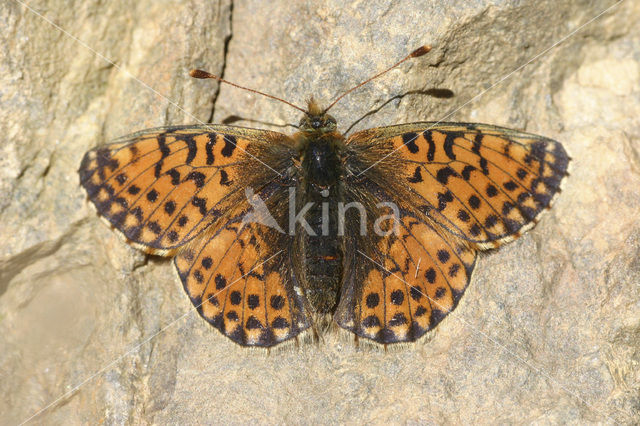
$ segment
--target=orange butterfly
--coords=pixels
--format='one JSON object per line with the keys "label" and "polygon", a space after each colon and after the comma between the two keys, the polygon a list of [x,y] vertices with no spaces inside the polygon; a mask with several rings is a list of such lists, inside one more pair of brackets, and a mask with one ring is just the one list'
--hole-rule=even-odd
{"label": "orange butterfly", "polygon": [[[283,101],[304,113],[298,132],[291,136],[276,132],[223,125],[176,126],[144,130],[88,152],[80,165],[80,181],[98,212],[135,247],[155,255],[173,256],[183,286],[201,316],[240,345],[271,347],[311,329],[317,338],[320,325],[332,320],[341,327],[380,344],[414,341],[436,326],[456,306],[469,283],[478,251],[493,248],[516,238],[536,223],[541,212],[549,207],[567,171],[569,157],[559,142],[540,136],[485,124],[424,122],[369,129],[344,137],[327,111],[344,96],[382,73],[348,91],[323,110],[311,101],[306,110]],[[423,46],[389,69],[430,50]],[[222,79],[196,69],[193,77]]]}

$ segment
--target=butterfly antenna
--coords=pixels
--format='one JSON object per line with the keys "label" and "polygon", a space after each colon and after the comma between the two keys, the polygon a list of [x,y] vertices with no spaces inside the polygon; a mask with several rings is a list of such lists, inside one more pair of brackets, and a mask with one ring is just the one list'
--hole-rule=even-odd
{"label": "butterfly antenna", "polygon": [[221,83],[225,83],[237,88],[241,89],[264,96],[284,103],[306,114],[308,114],[306,110],[291,103],[285,100],[269,94],[253,89],[242,86],[226,80],[222,78],[205,71],[197,69],[193,69],[189,73],[191,77],[199,79],[214,79],[220,81]]}
{"label": "butterfly antenna", "polygon": [[415,50],[404,58],[385,70],[380,72],[366,80],[348,90],[341,95],[330,104],[324,111],[326,113],[330,109],[343,98],[350,93],[375,79],[383,75],[393,69],[397,67],[406,61],[410,59],[422,56],[427,53],[431,50],[431,46],[425,45]]}

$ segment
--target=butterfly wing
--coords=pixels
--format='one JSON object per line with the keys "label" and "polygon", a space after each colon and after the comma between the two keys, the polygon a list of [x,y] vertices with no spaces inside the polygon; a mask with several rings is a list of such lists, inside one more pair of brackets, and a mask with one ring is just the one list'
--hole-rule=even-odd
{"label": "butterfly wing", "polygon": [[[200,314],[223,333],[239,344],[250,346],[271,346],[293,337],[309,326],[300,290],[296,293],[295,279],[291,270],[290,249],[291,237],[279,228],[288,211],[287,188],[292,185],[292,160],[296,154],[293,141],[281,133],[228,126],[206,125],[170,127],[145,130],[88,152],[83,159],[80,169],[81,183],[100,214],[133,245],[150,253],[167,256],[177,254],[174,261],[185,290]],[[273,214],[269,221],[255,213],[250,200],[252,193],[264,201],[264,212]]]}
{"label": "butterfly wing", "polygon": [[554,196],[560,189],[560,184],[567,172],[569,157],[560,143],[548,138],[490,125],[465,123],[438,123],[424,122],[372,129],[351,135],[347,143],[355,154],[363,158],[360,164],[351,162],[351,174],[376,180],[380,184],[389,169],[397,176],[399,170],[401,184],[388,182],[413,204],[415,208],[453,234],[468,241],[480,249],[494,248],[515,238],[535,224],[540,214],[549,207]]}
{"label": "butterfly wing", "polygon": [[359,238],[352,235],[347,239],[355,250],[348,259],[348,265],[339,305],[334,318],[341,327],[381,344],[414,341],[436,326],[450,312],[455,308],[469,283],[476,259],[476,251],[452,235],[442,231],[430,224],[406,211],[401,211],[397,232],[381,238]]}
{"label": "butterfly wing", "polygon": [[[195,240],[176,256],[175,265],[186,292],[202,317],[235,342],[244,346],[256,346],[269,347],[294,337],[310,326],[309,317],[306,312],[302,293],[294,275],[290,258],[291,236],[281,231],[252,220],[247,220],[250,211],[244,209],[223,225]],[[258,196],[265,202],[269,212],[274,214],[274,220],[281,221],[287,210],[286,192],[280,187],[265,188]]]}
{"label": "butterfly wing", "polygon": [[[369,216],[379,217],[382,211],[373,204],[379,201],[392,203],[398,207],[397,232],[384,236],[377,235],[372,228],[364,237],[352,232],[346,236],[348,259],[343,288],[335,319],[339,325],[359,335],[383,344],[416,340],[437,325],[456,305],[470,281],[478,249],[492,248],[515,238],[535,223],[541,212],[549,206],[566,172],[569,159],[561,144],[550,139],[499,127],[477,124],[425,122],[372,129],[354,134],[347,140],[345,185],[347,201],[364,203]],[[346,229],[357,229],[358,225],[348,216]]]}
{"label": "butterfly wing", "polygon": [[133,245],[152,254],[163,255],[175,255],[176,249],[194,238],[244,199],[243,188],[250,186],[255,189],[282,176],[291,163],[294,153],[291,140],[285,135],[274,132],[228,126],[206,125],[202,126],[184,126],[150,129],[124,137],[111,144],[91,150],[84,156],[79,171],[81,183],[98,212],[103,217]]}

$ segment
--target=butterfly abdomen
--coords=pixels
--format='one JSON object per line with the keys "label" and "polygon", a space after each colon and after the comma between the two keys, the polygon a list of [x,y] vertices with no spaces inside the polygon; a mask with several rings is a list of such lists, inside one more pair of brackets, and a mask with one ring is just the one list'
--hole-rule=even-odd
{"label": "butterfly abdomen", "polygon": [[326,313],[333,312],[337,303],[343,272],[343,260],[344,254],[342,237],[338,235],[337,222],[337,204],[339,197],[338,188],[336,185],[322,194],[312,189],[307,193],[306,202],[313,203],[305,216],[307,223],[313,232],[311,233],[299,226],[298,240],[300,244],[302,258],[303,280],[306,295],[314,311],[318,313]]}
{"label": "butterfly abdomen", "polygon": [[329,313],[335,310],[342,280],[344,251],[342,237],[338,232],[338,204],[343,201],[341,185],[342,166],[340,161],[338,145],[325,138],[312,139],[305,142],[302,152],[302,178],[297,189],[297,213],[305,210],[304,219],[305,223],[300,222],[296,228],[297,249],[301,252],[300,272],[305,294],[313,310],[317,313]]}

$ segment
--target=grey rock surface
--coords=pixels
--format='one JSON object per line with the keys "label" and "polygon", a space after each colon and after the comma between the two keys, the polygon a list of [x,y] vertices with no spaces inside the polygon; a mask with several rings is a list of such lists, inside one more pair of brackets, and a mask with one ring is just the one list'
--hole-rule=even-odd
{"label": "grey rock surface", "polygon": [[[640,2],[623,1],[600,16],[614,1],[480,0],[469,2],[256,1],[137,1],[28,1],[6,0],[0,4],[0,409],[0,423],[200,423],[407,422],[424,424],[489,423],[639,423],[640,419],[640,28]],[[563,192],[538,226],[517,241],[481,257],[470,286],[456,311],[425,341],[387,352],[356,347],[338,334],[328,334],[323,342],[268,354],[239,348],[198,317],[168,261],[148,257],[129,247],[97,219],[78,184],[77,168],[85,151],[124,134],[158,125],[221,121],[237,115],[249,120],[236,123],[260,128],[299,121],[298,113],[282,104],[209,81],[190,80],[188,69],[201,68],[302,105],[311,94],[323,103],[423,44],[433,44],[434,50],[346,97],[333,111],[343,131],[356,121],[355,129],[421,120],[477,121],[523,129],[560,140],[574,159]]]}

